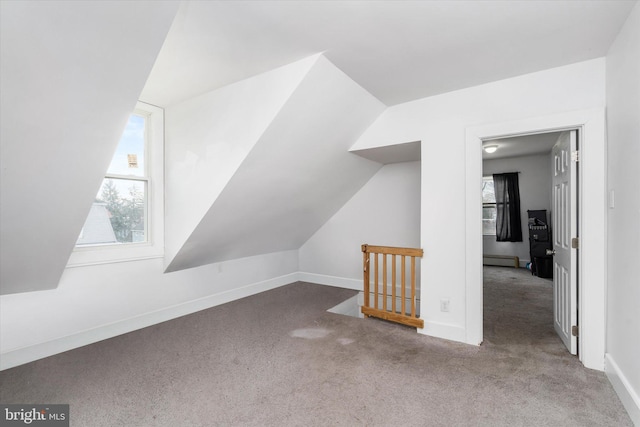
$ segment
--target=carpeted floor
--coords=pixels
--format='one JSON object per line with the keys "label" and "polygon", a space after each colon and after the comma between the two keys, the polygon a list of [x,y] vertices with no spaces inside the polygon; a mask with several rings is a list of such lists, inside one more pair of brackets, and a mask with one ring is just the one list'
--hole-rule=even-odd
{"label": "carpeted floor", "polygon": [[1,372],[0,377],[0,401],[4,403],[70,403],[72,426],[334,426],[387,426],[396,424],[430,426],[628,426],[633,425],[603,373],[586,369],[568,353],[552,330],[551,281],[531,277],[525,270],[488,267],[485,271],[485,343],[478,348],[416,334],[413,329],[372,319],[361,319],[325,312],[331,307],[354,295],[353,291],[304,283],[297,283]]}

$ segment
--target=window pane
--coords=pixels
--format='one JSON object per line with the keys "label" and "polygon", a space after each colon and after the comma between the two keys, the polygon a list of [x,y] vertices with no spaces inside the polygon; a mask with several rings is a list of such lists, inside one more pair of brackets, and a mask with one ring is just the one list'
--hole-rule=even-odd
{"label": "window pane", "polygon": [[134,180],[108,178],[104,180],[77,242],[77,246],[88,245],[146,242],[146,182]]}
{"label": "window pane", "polygon": [[496,215],[497,211],[495,206],[483,206],[482,212],[483,218],[482,216],[483,235],[496,235]]}
{"label": "window pane", "polygon": [[494,183],[492,177],[483,177],[483,184],[482,193],[483,203],[496,203],[494,188]]}
{"label": "window pane", "polygon": [[107,172],[109,174],[141,176],[145,176],[145,129],[146,119],[138,115],[131,115],[118,145],[118,147]]}
{"label": "window pane", "polygon": [[495,203],[496,202],[495,197],[493,177],[491,176],[485,176],[483,179],[482,196],[483,202],[482,219],[483,235],[496,235],[496,215],[497,213]]}
{"label": "window pane", "polygon": [[483,219],[487,219],[494,220],[496,219],[496,207],[494,206],[483,206]]}

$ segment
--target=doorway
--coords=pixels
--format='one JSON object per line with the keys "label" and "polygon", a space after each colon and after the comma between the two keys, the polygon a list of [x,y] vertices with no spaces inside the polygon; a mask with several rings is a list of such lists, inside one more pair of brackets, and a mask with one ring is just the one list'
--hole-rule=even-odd
{"label": "doorway", "polygon": [[588,368],[604,370],[605,338],[605,316],[604,307],[606,280],[606,223],[605,122],[603,109],[566,112],[551,115],[470,127],[466,128],[465,159],[466,204],[465,211],[465,272],[466,316],[465,320],[466,342],[480,344],[483,339],[482,321],[483,317],[481,206],[482,202],[480,188],[482,173],[482,153],[481,144],[483,140],[547,132],[579,129],[582,139],[579,175],[579,202],[580,222],[577,229],[581,240],[577,268],[580,279],[580,297],[578,301],[578,322],[580,339],[578,352],[581,362]]}
{"label": "doorway", "polygon": [[[505,138],[483,140],[483,203],[482,207],[483,269],[484,325],[495,334],[496,328],[490,323],[499,309],[490,302],[501,296],[508,299],[515,294],[519,295],[520,301],[517,309],[511,311],[499,308],[503,316],[512,315],[513,319],[502,319],[513,324],[524,324],[531,320],[531,327],[546,329],[553,335],[554,331],[571,354],[577,355],[577,337],[571,334],[578,327],[577,298],[577,250],[571,247],[572,237],[577,237],[577,221],[579,214],[577,207],[577,162],[571,156],[577,152],[578,130],[541,133]],[[496,199],[506,188],[503,184],[494,189],[494,178],[503,181],[507,175],[513,181],[509,196],[514,200],[496,205]],[[505,261],[514,259],[517,267],[523,267],[526,271],[500,271],[486,265],[505,265]],[[513,208],[510,218],[502,207],[510,204]],[[499,233],[495,232],[508,225],[514,229]],[[544,314],[550,312],[546,324]],[[513,287],[522,289],[510,289],[509,279]],[[549,307],[541,307],[545,300]],[[507,264],[514,268],[514,261]],[[547,294],[550,299],[541,298]]]}

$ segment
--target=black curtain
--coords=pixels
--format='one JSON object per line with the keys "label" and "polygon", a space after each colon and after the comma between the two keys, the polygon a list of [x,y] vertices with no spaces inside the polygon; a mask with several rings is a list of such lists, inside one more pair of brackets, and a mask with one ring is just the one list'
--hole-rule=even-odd
{"label": "black curtain", "polygon": [[522,233],[520,209],[520,199],[519,192],[518,173],[505,173],[503,174],[495,174],[493,175],[497,214],[496,223],[496,237],[497,241],[522,242]]}

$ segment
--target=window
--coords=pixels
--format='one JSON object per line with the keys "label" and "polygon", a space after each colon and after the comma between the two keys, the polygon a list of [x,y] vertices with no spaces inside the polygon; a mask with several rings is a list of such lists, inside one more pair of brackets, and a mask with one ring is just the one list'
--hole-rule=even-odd
{"label": "window", "polygon": [[119,142],[116,150],[76,243],[76,248],[69,262],[69,266],[81,265],[162,256],[163,234],[163,111],[159,108],[140,102],[130,117]]}
{"label": "window", "polygon": [[482,209],[482,225],[483,235],[496,235],[496,221],[497,213],[493,177],[491,176],[483,176],[482,197],[483,206]]}
{"label": "window", "polygon": [[145,158],[147,143],[146,133],[147,123],[147,115],[142,112],[135,112],[130,117],[120,140],[116,151],[76,244],[77,246],[94,245],[138,243],[147,241],[147,190],[149,186],[149,176]]}

